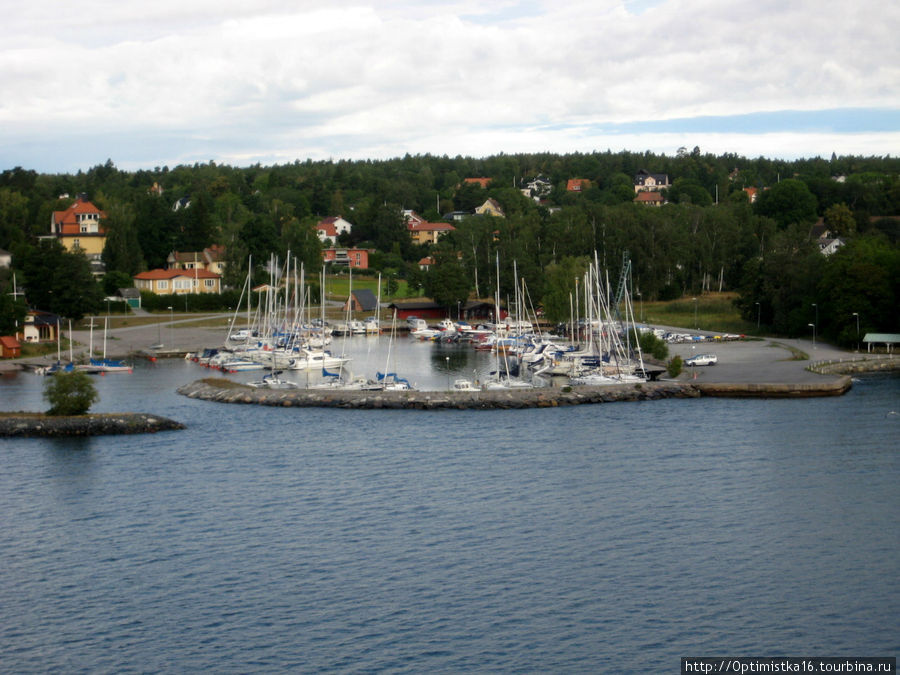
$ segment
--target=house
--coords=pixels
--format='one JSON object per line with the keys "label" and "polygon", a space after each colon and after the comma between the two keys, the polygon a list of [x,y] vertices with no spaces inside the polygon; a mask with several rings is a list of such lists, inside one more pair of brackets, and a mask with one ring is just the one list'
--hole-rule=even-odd
{"label": "house", "polygon": [[463,220],[468,217],[472,217],[472,213],[465,211],[455,211],[442,215],[443,219],[447,221],[451,221],[458,222]]}
{"label": "house", "polygon": [[195,268],[190,270],[172,269],[155,269],[139,273],[133,277],[135,287],[141,291],[145,291],[160,295],[172,295],[221,293],[221,276],[205,269]]}
{"label": "house", "polygon": [[567,188],[566,188],[568,192],[582,192],[588,190],[591,186],[590,180],[586,179],[575,178],[567,180]]}
{"label": "house", "polygon": [[317,223],[316,228],[317,235],[322,243],[329,242],[333,245],[336,244],[338,236],[352,231],[352,223],[339,216],[323,218]]}
{"label": "house", "polygon": [[489,198],[480,206],[476,207],[475,212],[478,215],[489,215],[503,218],[505,215],[499,203],[494,198]]}
{"label": "house", "polygon": [[102,222],[106,217],[106,213],[97,208],[94,204],[87,200],[86,195],[80,194],[68,208],[62,211],[54,211],[51,216],[51,235],[56,237],[67,251],[81,250],[90,259],[99,260],[104,249],[106,238],[106,231]]}
{"label": "house", "polygon": [[11,265],[12,257],[11,253],[3,249],[0,249],[0,268],[9,268]]}
{"label": "house", "polygon": [[750,204],[756,203],[758,196],[758,192],[757,188],[753,187],[747,187],[743,188],[743,192],[748,195],[748,199]]}
{"label": "house", "polygon": [[445,222],[436,223],[420,222],[416,222],[407,220],[407,229],[413,242],[419,244],[431,243],[432,244],[437,243],[440,236],[456,229],[453,225]]}
{"label": "house", "polygon": [[435,263],[434,256],[427,256],[420,259],[418,263],[419,270],[428,271]]}
{"label": "house", "polygon": [[825,256],[829,256],[845,245],[845,241],[841,237],[829,239],[821,239],[818,241],[820,252]]}
{"label": "house", "polygon": [[60,319],[57,315],[50,312],[39,310],[31,309],[27,311],[21,331],[15,336],[19,341],[30,343],[52,341],[56,341],[58,329]]}
{"label": "house", "polygon": [[0,336],[0,358],[19,358],[21,355],[21,345],[15,336]]}
{"label": "house", "polygon": [[167,258],[166,265],[168,269],[186,270],[201,269],[209,271],[219,275],[223,275],[226,264],[225,259],[225,246],[213,245],[198,252],[184,252],[172,251]]}
{"label": "house", "polygon": [[550,180],[544,176],[540,175],[530,181],[523,181],[520,185],[520,189],[523,195],[538,201],[548,196],[552,190],[552,184]]}
{"label": "house", "polygon": [[491,178],[479,177],[474,177],[470,178],[465,178],[464,181],[465,184],[478,184],[482,189],[487,189],[492,180]]}
{"label": "house", "polygon": [[322,249],[323,262],[328,263],[332,262],[339,265],[345,265],[353,268],[362,269],[368,269],[369,265],[369,258],[370,250],[357,248],[335,247]]}
{"label": "house", "polygon": [[636,173],[634,180],[634,187],[635,193],[639,193],[643,191],[656,191],[664,189],[668,189],[670,185],[667,174],[656,174],[650,173],[643,168]]}
{"label": "house", "polygon": [[636,203],[652,206],[660,206],[664,204],[665,200],[659,192],[653,191],[642,191],[632,200]]}
{"label": "house", "polygon": [[377,300],[373,292],[369,289],[359,289],[351,291],[350,296],[343,306],[344,311],[370,312],[374,312],[377,307]]}
{"label": "house", "polygon": [[846,243],[841,237],[833,237],[831,232],[825,223],[824,218],[820,218],[810,229],[810,239],[816,243],[821,253],[826,256],[830,255],[835,252]]}

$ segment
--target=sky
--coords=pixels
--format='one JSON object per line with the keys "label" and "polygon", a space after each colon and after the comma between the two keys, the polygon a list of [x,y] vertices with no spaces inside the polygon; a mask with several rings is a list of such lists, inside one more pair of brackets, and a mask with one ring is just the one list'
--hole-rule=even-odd
{"label": "sky", "polygon": [[77,172],[108,161],[128,171],[213,161],[238,167],[333,159],[384,159],[412,154],[484,157],[501,153],[643,151],[674,155],[680,147],[711,153],[789,159],[836,155],[897,155],[900,143],[900,3],[869,0],[567,0],[334,0],[330,3],[301,0],[155,0],[147,4],[123,0],[0,0],[4,20],[0,45],[0,171],[17,166],[45,173]]}

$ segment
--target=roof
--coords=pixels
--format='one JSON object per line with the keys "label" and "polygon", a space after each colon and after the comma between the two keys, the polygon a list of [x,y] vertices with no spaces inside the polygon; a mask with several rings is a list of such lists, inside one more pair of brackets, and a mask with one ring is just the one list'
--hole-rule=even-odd
{"label": "roof", "polygon": [[433,256],[427,256],[422,258],[418,261],[418,265],[422,266],[425,265],[434,265],[435,261]]}
{"label": "roof", "polygon": [[661,202],[665,201],[661,194],[657,192],[649,191],[642,191],[635,197],[634,202]]}
{"label": "roof", "polygon": [[465,178],[463,182],[470,184],[479,184],[481,187],[486,189],[492,180],[491,178],[479,177],[473,177],[469,178]]}
{"label": "roof", "polygon": [[863,337],[863,342],[870,343],[900,343],[900,334],[880,333],[868,333]]}
{"label": "roof", "polygon": [[21,347],[19,341],[13,336],[0,336],[0,343],[7,349],[17,349]]}
{"label": "roof", "polygon": [[324,233],[328,237],[336,237],[337,235],[336,228],[333,220],[327,222],[331,219],[326,219],[319,222],[316,227],[317,231]]}
{"label": "roof", "polygon": [[129,287],[127,288],[121,288],[117,289],[117,292],[120,297],[128,299],[129,298],[140,298],[140,292],[137,288],[133,287]]}
{"label": "roof", "polygon": [[589,188],[591,184],[589,179],[585,179],[575,178],[567,180],[567,191],[581,191]]}
{"label": "roof", "polygon": [[179,277],[203,279],[219,279],[220,275],[204,269],[197,268],[191,270],[169,269],[156,269],[143,272],[133,276],[134,279],[143,280],[167,280]]}
{"label": "roof", "polygon": [[377,305],[377,301],[373,292],[369,289],[360,289],[351,291],[351,294],[357,301],[362,311],[370,311],[376,309]]}
{"label": "roof", "polygon": [[410,231],[452,231],[456,229],[456,227],[449,223],[440,223],[418,222],[408,221],[407,228]]}
{"label": "roof", "polygon": [[63,211],[54,211],[52,217],[52,223],[53,231],[64,234],[81,234],[80,229],[79,216],[90,214],[97,214],[101,220],[106,217],[106,213],[97,208],[94,204],[89,201],[80,195],[73,204]]}

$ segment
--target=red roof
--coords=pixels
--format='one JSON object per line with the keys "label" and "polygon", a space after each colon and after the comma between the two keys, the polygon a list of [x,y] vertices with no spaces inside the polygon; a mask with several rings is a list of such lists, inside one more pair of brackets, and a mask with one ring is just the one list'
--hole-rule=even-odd
{"label": "red roof", "polygon": [[567,183],[567,191],[582,191],[590,187],[590,181],[587,179],[579,179],[569,179]]}
{"label": "red roof", "polygon": [[641,192],[635,197],[634,201],[637,202],[649,202],[647,203],[664,202],[665,201],[661,194],[657,192],[653,191],[645,191],[647,190]]}
{"label": "red roof", "polygon": [[335,224],[336,218],[330,218],[319,222],[317,226],[317,231],[324,233],[328,237],[332,237],[332,238],[337,236]]}
{"label": "red roof", "polygon": [[11,336],[0,336],[0,341],[5,349],[11,350],[16,349],[20,349],[21,346],[19,342],[15,337]]}
{"label": "red roof", "polygon": [[482,188],[486,189],[490,183],[492,179],[491,178],[477,177],[471,178],[465,178],[464,181],[466,183],[474,183],[479,184]]}
{"label": "red roof", "polygon": [[[79,216],[87,214],[99,214],[99,219],[101,220],[106,217],[106,213],[100,210],[91,202],[80,197],[64,211],[54,211],[52,218],[52,230],[54,234],[81,234],[80,227]],[[100,232],[104,232],[104,228],[100,226]]]}
{"label": "red roof", "polygon": [[181,277],[203,279],[219,279],[220,275],[200,268],[191,270],[171,269],[157,269],[146,271],[133,276],[134,279],[147,280],[166,280]]}

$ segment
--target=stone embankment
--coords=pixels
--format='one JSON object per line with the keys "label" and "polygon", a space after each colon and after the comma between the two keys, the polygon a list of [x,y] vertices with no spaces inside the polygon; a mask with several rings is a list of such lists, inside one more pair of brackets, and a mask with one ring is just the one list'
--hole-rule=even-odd
{"label": "stone embankment", "polygon": [[589,386],[467,392],[435,391],[276,390],[260,389],[218,379],[199,380],[179,388],[176,392],[187,397],[216,402],[291,407],[324,407],[370,409],[505,409],[540,408],[625,401],[643,401],[674,398],[697,398],[702,396],[795,397],[843,395],[850,387],[850,378],[845,377],[820,384],[794,385],[775,384],[727,385],[686,382],[654,382],[593,387]]}
{"label": "stone embankment", "polygon": [[79,416],[50,416],[33,413],[1,413],[0,418],[0,437],[61,437],[151,433],[162,431],[185,429],[184,424],[159,416],[140,413],[102,414],[91,414]]}
{"label": "stone embankment", "polygon": [[825,375],[832,375],[839,374],[848,375],[868,373],[891,372],[900,370],[900,358],[891,355],[876,357],[861,357],[813,362],[808,366],[807,370]]}

